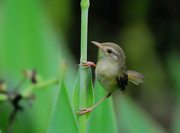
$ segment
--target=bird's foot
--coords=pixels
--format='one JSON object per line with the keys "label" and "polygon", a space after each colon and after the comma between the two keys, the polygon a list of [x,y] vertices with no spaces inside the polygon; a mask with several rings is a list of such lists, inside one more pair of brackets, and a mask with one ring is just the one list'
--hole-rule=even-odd
{"label": "bird's foot", "polygon": [[80,111],[77,111],[75,112],[81,115],[89,112],[93,110],[95,108],[92,107],[90,108],[80,108]]}
{"label": "bird's foot", "polygon": [[91,66],[97,67],[96,66],[93,62],[87,61],[82,61],[83,64],[78,64],[81,66],[86,66],[82,69],[85,69]]}

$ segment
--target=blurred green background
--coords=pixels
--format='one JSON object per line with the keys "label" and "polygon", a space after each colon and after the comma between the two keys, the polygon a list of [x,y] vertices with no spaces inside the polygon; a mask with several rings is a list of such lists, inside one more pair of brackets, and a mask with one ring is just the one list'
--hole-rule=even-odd
{"label": "blurred green background", "polygon": [[[130,97],[135,105],[130,106],[129,113],[133,114],[135,109],[140,116],[132,116],[131,118],[124,116],[125,120],[136,118],[139,119],[144,112],[148,117],[157,123],[166,133],[179,133],[180,129],[179,125],[180,121],[180,60],[180,36],[180,17],[179,2],[167,0],[136,0],[132,1],[128,0],[94,0],[90,2],[88,36],[88,60],[95,62],[97,61],[97,47],[91,44],[90,41],[107,42],[113,42],[119,44],[124,50],[126,54],[126,63],[128,69],[140,72],[145,76],[146,82],[139,86],[129,85],[125,94]],[[72,100],[73,86],[75,82],[80,56],[80,25],[81,19],[80,1],[70,0],[0,0],[0,79],[5,81],[11,91],[20,81],[23,77],[21,73],[22,69],[36,69],[39,74],[45,79],[57,76],[59,72],[59,55],[67,64],[67,76],[65,79],[65,85],[71,102]],[[53,108],[53,104],[57,95],[59,85],[54,85],[41,90],[35,91],[36,99],[31,101],[32,107],[29,106],[26,101],[22,101],[20,105],[23,105],[24,111],[18,113],[14,122],[12,130],[14,132],[44,133],[47,129]],[[4,102],[0,102],[0,132],[6,132],[8,127],[8,120],[13,107],[9,101]],[[129,127],[124,123],[124,133],[135,132],[135,130],[130,131],[125,129]],[[137,106],[141,108],[141,111],[136,110]],[[156,133],[153,127],[151,132]],[[23,90],[23,85],[20,89]]]}

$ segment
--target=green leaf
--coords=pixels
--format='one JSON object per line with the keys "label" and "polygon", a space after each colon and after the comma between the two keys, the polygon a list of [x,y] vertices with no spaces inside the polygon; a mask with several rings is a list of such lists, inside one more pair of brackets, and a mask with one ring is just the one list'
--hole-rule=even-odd
{"label": "green leaf", "polygon": [[[115,117],[115,113],[113,108],[112,99],[110,96],[109,98],[104,101],[97,106],[92,112],[92,114],[88,122],[88,133],[101,133],[99,132],[106,133],[117,133],[117,130]],[[95,103],[99,102],[106,94],[106,93],[99,83],[97,82],[96,82],[94,91],[95,97]]]}
{"label": "green leaf", "polygon": [[[66,45],[63,41],[62,35],[58,35],[58,40],[56,37],[49,22],[43,13],[41,2],[36,0],[30,0],[26,1],[22,0],[8,0],[3,2],[1,10],[2,14],[0,15],[0,19],[2,23],[0,23],[0,78],[6,81],[9,87],[7,88],[14,88],[19,82],[23,78],[21,73],[22,69],[36,69],[39,74],[42,75],[43,79],[48,79],[53,77],[57,77],[59,70],[58,49],[62,50],[61,54],[68,62],[68,67],[72,65],[72,60],[69,59],[70,55]],[[31,108],[26,101],[21,100],[20,105],[24,108],[24,112],[18,112],[14,121],[12,124],[12,131],[20,133],[43,133],[47,131],[47,127],[53,106],[54,101],[57,94],[58,89],[58,85],[54,85],[42,90],[36,90],[34,93],[37,99],[31,101],[33,106]],[[7,131],[9,117],[14,107],[10,104],[9,106],[5,105],[2,107],[4,111],[0,113],[0,125],[4,125],[1,128],[3,133]],[[71,73],[71,77],[65,82],[70,84],[68,85],[68,91],[72,93],[72,87],[69,86],[73,86],[74,76],[75,75],[73,69],[70,68],[70,71],[67,73]],[[23,85],[19,91],[24,89]],[[69,8],[67,5],[65,9]],[[62,12],[65,14],[67,12]]]}
{"label": "green leaf", "polygon": [[[79,101],[80,87],[80,70],[78,70],[78,73],[76,81],[74,85],[74,87],[73,91],[74,89],[73,94],[73,104],[75,111],[78,111],[79,109]],[[76,113],[77,119],[79,115]]]}
{"label": "green leaf", "polygon": [[175,94],[176,98],[180,99],[180,91],[179,87],[180,89],[180,84],[179,79],[180,81],[180,76],[179,72],[180,74],[180,68],[179,70],[180,66],[179,58],[180,58],[178,51],[177,53],[175,52],[171,52],[168,56],[167,61],[168,69],[170,76],[170,78],[173,82],[173,86],[175,89]]}
{"label": "green leaf", "polygon": [[[94,103],[94,92],[92,82],[92,73],[91,68],[88,68],[87,77],[87,84],[86,99],[86,104],[87,108],[92,107]],[[86,114],[87,118],[88,119],[91,113],[92,112],[90,112]]]}
{"label": "green leaf", "polygon": [[[86,97],[86,102],[87,108],[92,107],[94,103],[94,95],[92,83],[92,73],[91,68],[86,68],[88,69],[87,76],[87,81],[86,79],[87,83],[86,82],[87,86]],[[73,99],[73,103],[75,111],[79,111],[79,101],[80,97],[79,99],[80,91],[80,67],[79,69],[76,81],[74,87]],[[90,116],[91,112],[90,112],[86,114],[87,118],[87,120]],[[79,115],[80,114],[76,114],[77,118],[78,121]]]}
{"label": "green leaf", "polygon": [[[36,69],[39,74],[45,79],[48,79],[52,77],[56,77],[59,71],[58,58],[58,51],[56,47],[57,45],[49,34],[49,27],[45,24],[46,20],[42,18],[41,9],[38,1],[34,0],[26,1],[22,0],[12,1],[14,0],[9,0],[4,2],[4,8],[3,14],[2,23],[0,23],[0,58],[1,62],[0,66],[0,70],[3,75],[0,75],[2,80],[3,78],[10,87],[8,88],[14,88],[22,79],[22,75],[21,71],[24,69]],[[14,121],[12,125],[12,131],[20,133],[22,132],[31,133],[37,133],[46,131],[45,127],[47,127],[47,122],[49,118],[54,96],[57,92],[56,85],[55,85],[43,90],[38,90],[34,93],[36,97],[36,100],[32,101],[32,107],[22,100],[20,104],[23,106],[24,110],[23,112],[18,112]],[[0,118],[4,120],[8,120],[10,115],[11,114],[6,112],[12,112],[12,105],[9,106],[8,105],[4,113],[0,113]],[[6,125],[2,127],[2,131],[5,132],[7,131],[7,122]],[[21,88],[23,91],[24,87]]]}
{"label": "green leaf", "polygon": [[176,111],[173,112],[173,116],[172,127],[172,133],[180,133],[180,125],[179,127],[180,119],[180,112],[179,114],[180,110],[180,102],[177,102],[177,104],[174,110]]}
{"label": "green leaf", "polygon": [[180,119],[180,101],[179,103],[180,99],[180,81],[179,83],[180,77],[180,68],[179,70],[180,66],[179,57],[180,57],[178,51],[172,51],[174,52],[170,52],[170,53],[167,57],[167,62],[169,74],[170,77],[168,78],[171,79],[172,83],[172,87],[175,89],[173,89],[175,93],[174,93],[176,98],[175,101],[176,99],[175,105],[176,103],[174,110],[173,108],[174,112],[171,114],[173,114],[172,127],[172,132],[175,133],[179,133],[180,131],[180,125],[179,127]]}
{"label": "green leaf", "polygon": [[161,126],[160,126],[154,121],[139,107],[129,98],[126,96],[121,94],[121,92],[116,92],[116,93],[113,97],[114,106],[116,111],[116,116],[117,122],[118,132],[137,133],[163,133],[165,132]]}
{"label": "green leaf", "polygon": [[51,119],[47,133],[57,133],[61,132],[68,133],[77,133],[77,123],[76,123],[72,108],[70,103],[66,88],[64,83],[62,80],[62,82],[59,93],[58,93],[56,101],[54,105],[54,110],[53,110]]}

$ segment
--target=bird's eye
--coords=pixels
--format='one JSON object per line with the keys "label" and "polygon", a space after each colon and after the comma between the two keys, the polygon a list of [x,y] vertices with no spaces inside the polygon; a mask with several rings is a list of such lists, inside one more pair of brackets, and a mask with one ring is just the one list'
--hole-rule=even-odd
{"label": "bird's eye", "polygon": [[112,53],[112,50],[108,49],[107,51],[108,53]]}

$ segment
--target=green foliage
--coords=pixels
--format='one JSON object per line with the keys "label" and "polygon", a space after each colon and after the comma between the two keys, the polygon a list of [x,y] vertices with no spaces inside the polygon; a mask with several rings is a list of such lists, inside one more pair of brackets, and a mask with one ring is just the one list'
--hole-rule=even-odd
{"label": "green foliage", "polygon": [[176,53],[170,53],[167,59],[168,69],[169,73],[170,71],[170,76],[173,82],[173,86],[171,86],[175,88],[175,94],[177,102],[175,104],[175,108],[173,112],[172,132],[174,133],[178,133],[180,132],[180,128],[179,124],[180,120],[180,112],[179,114],[180,110],[180,83],[179,81],[180,77],[180,71],[179,67],[180,69],[179,55]]}
{"label": "green foliage", "polygon": [[[88,31],[87,33],[88,29],[88,14],[89,4],[89,0],[81,0],[81,56],[80,61],[82,64],[82,61],[87,61],[87,37]],[[86,103],[87,99],[86,95],[87,91],[87,69],[83,70],[81,66],[80,68],[80,86],[79,103],[79,107],[82,108],[86,107],[87,106]],[[79,118],[79,124],[78,133],[84,133],[86,130],[86,115],[81,115]]]}
{"label": "green foliage", "polygon": [[118,128],[118,132],[138,133],[152,132],[154,131],[157,133],[165,133],[161,126],[160,126],[149,117],[140,107],[133,102],[130,98],[119,93],[116,93],[113,97],[114,106],[116,111],[117,124]]}
{"label": "green foliage", "polygon": [[179,124],[180,120],[180,112],[179,114],[180,110],[180,102],[177,102],[176,105],[175,109],[173,113],[173,117],[172,128],[172,132],[175,133],[179,133],[180,132],[180,128]]}
{"label": "green foliage", "polygon": [[[22,0],[12,1],[14,0],[4,1],[3,15],[1,15],[1,19],[0,28],[1,26],[0,35],[0,73],[1,73],[0,78],[5,80],[8,85],[8,89],[15,87],[17,83],[21,80],[22,76],[21,71],[26,68],[31,69],[36,69],[44,79],[48,79],[52,77],[56,77],[59,72],[58,48],[57,43],[53,35],[47,22],[43,17],[42,10],[41,6],[39,2],[35,0],[26,1]],[[20,104],[25,110],[22,112],[18,112],[15,120],[12,125],[12,131],[22,133],[22,132],[31,133],[38,133],[45,132],[48,126],[52,110],[55,97],[58,91],[59,86],[55,85],[42,90],[42,89],[35,91],[36,100],[31,101],[33,106],[31,108],[26,101],[21,101]],[[2,130],[2,132],[6,132],[8,127],[8,120],[13,108],[11,104],[1,104],[0,123],[0,127]],[[68,57],[66,50],[63,46],[63,42],[61,37],[61,46],[66,54],[62,56]],[[73,72],[71,75],[69,83],[73,77]],[[20,89],[23,90],[23,85]]]}
{"label": "green foliage", "polygon": [[[21,79],[22,77],[21,73],[22,69],[36,69],[39,74],[45,79],[39,84],[31,86],[29,82],[24,85],[17,91],[24,95],[33,93],[37,97],[32,102],[31,108],[24,99],[19,104],[24,108],[23,112],[19,112],[16,116],[15,120],[12,124],[12,132],[25,133],[42,133],[46,132],[50,133],[63,132],[77,133],[79,131],[90,133],[117,133],[121,132],[134,133],[165,133],[164,129],[149,115],[130,98],[125,94],[117,93],[107,99],[99,105],[91,112],[85,115],[79,116],[76,112],[81,107],[91,107],[107,94],[96,80],[94,90],[92,84],[92,73],[90,68],[85,70],[80,67],[75,83],[76,70],[74,61],[71,56],[63,37],[66,33],[71,21],[71,2],[66,0],[61,1],[55,0],[51,1],[49,6],[49,11],[52,15],[53,19],[57,25],[62,25],[64,34],[59,34],[58,39],[48,21],[45,19],[40,1],[34,0],[25,1],[25,0],[8,0],[3,3],[1,11],[0,36],[0,77],[6,81],[8,86],[7,90],[12,90]],[[121,32],[122,38],[120,39],[128,40],[126,47],[129,60],[135,67],[143,70],[148,69],[145,74],[148,80],[145,84],[146,89],[141,91],[148,93],[152,90],[154,95],[161,91],[167,85],[163,83],[165,76],[162,65],[153,48],[155,44],[153,36],[145,21],[147,8],[149,5],[149,1],[142,3],[139,0],[139,4],[145,5],[142,12],[138,6],[133,9],[133,14],[138,8],[137,16],[142,16],[143,19],[134,25],[129,25]],[[171,53],[167,60],[169,75],[173,83],[173,87],[176,93],[175,98],[178,101],[180,97],[179,93],[180,81],[180,69],[179,56]],[[9,121],[9,117],[13,109],[11,102],[8,102],[6,95],[0,93],[0,133],[7,132]],[[82,26],[81,55],[82,53],[81,61],[87,61],[87,23],[89,0],[85,0],[80,4],[84,10],[82,14]],[[179,110],[180,112],[180,103],[176,101],[173,113],[172,132],[179,133],[180,131],[179,125],[180,121]],[[131,13],[128,6],[132,7],[135,5],[128,1],[126,9],[124,14],[131,17]],[[67,71],[59,68],[65,61],[67,65]],[[58,81],[55,77],[59,75],[61,80],[59,84],[48,86]],[[139,59],[141,59],[142,64],[135,62]],[[29,89],[25,88],[25,85],[30,85]],[[59,5],[63,6],[67,8],[59,8]],[[161,95],[156,95],[157,100]],[[34,89],[44,87],[46,89]],[[157,73],[156,77],[152,71]],[[144,56],[149,57],[148,61]],[[157,67],[152,67],[155,63]],[[147,99],[151,100],[152,96]],[[95,103],[94,101],[95,94]]]}
{"label": "green foliage", "polygon": [[77,124],[75,120],[74,115],[70,102],[65,85],[64,81],[62,81],[57,97],[56,101],[55,102],[54,107],[51,118],[48,130],[47,132],[50,133],[57,133],[62,132],[73,133],[77,133]]}
{"label": "green foliage", "polygon": [[[97,133],[101,132],[106,133],[117,133],[117,129],[116,122],[115,114],[112,102],[112,97],[110,97],[104,101],[94,109],[90,118],[88,122],[88,128],[87,132],[90,133]],[[99,102],[106,94],[106,93],[99,83],[97,81],[94,88],[95,98],[95,103]]]}
{"label": "green foliage", "polygon": [[[94,95],[92,83],[92,75],[91,68],[88,68],[86,84],[87,88],[86,95],[87,99],[86,100],[86,108],[92,107],[94,102]],[[80,96],[79,98],[80,92],[80,70],[79,70],[76,81],[74,87],[73,99],[73,103],[75,111],[79,111],[80,108],[79,105]],[[91,112],[90,112],[86,114],[87,118],[87,121],[90,116]],[[77,118],[78,121],[79,118],[79,114],[76,114]]]}
{"label": "green foliage", "polygon": [[7,100],[7,96],[3,94],[0,94],[0,101],[6,101]]}

